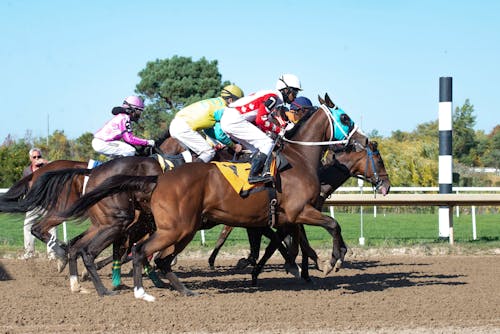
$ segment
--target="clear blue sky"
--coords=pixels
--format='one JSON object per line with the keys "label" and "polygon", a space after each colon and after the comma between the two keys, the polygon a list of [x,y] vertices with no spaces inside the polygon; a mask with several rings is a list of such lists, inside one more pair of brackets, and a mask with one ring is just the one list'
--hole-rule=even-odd
{"label": "clear blue sky", "polygon": [[467,97],[474,106],[477,123],[475,128],[489,132],[500,122],[498,99],[500,95],[500,1],[367,1],[310,0],[306,1],[257,0],[251,1],[149,1],[101,1],[1,0],[0,5],[0,84],[1,110],[0,144],[9,133],[19,140],[30,130],[34,137],[47,136],[47,123],[50,131],[63,130],[72,140],[87,131],[94,132],[110,117],[110,109],[133,92],[140,78],[136,75],[149,61],[168,58],[177,55],[218,61],[223,80],[230,80],[242,87],[246,93],[273,88],[280,73],[294,73],[301,78],[305,95],[316,101],[316,96],[327,92],[367,133],[375,129],[387,137],[395,130],[412,131],[419,124],[438,119],[438,84],[440,76],[453,76],[453,107],[462,106]]}

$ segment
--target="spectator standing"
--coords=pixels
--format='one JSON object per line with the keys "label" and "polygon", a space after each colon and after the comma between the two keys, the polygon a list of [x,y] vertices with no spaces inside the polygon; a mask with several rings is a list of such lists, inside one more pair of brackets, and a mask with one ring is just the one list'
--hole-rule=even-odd
{"label": "spectator standing", "polygon": [[[21,258],[26,260],[34,257],[35,251],[35,238],[32,234],[31,231],[33,224],[44,214],[39,209],[35,209],[27,212],[25,217],[23,229],[24,237],[24,253]],[[42,157],[42,151],[38,148],[32,148],[29,152],[30,163],[23,171],[23,177],[29,175],[49,162]],[[49,259],[55,259],[55,254],[53,250],[47,245],[47,254]],[[56,236],[56,228],[54,227],[49,231],[51,235]]]}

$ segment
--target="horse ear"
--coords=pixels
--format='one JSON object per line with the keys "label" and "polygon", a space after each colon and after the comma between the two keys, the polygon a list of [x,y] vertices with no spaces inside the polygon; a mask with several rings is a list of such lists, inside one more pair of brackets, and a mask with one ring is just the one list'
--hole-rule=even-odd
{"label": "horse ear", "polygon": [[325,95],[326,105],[331,108],[334,108],[335,106],[335,105],[330,98],[327,92]]}
{"label": "horse ear", "polygon": [[325,100],[319,95],[318,96],[318,100],[320,104],[325,104]]}

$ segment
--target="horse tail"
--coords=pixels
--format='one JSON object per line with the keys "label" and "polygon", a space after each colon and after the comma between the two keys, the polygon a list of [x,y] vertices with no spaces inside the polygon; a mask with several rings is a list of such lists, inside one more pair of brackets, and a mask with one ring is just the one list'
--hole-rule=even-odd
{"label": "horse tail", "polygon": [[22,198],[29,190],[29,184],[32,179],[33,174],[29,174],[18,181],[12,186],[9,189],[6,193],[0,196],[0,212],[10,212],[9,208],[17,206],[17,202],[22,199]]}
{"label": "horse tail", "polygon": [[139,191],[148,192],[152,192],[153,188],[147,187],[150,185],[156,185],[159,176],[142,176],[120,175],[116,175],[106,179],[95,188],[78,199],[70,208],[59,214],[60,217],[65,218],[79,218],[84,216],[89,208],[105,198],[119,193]]}
{"label": "horse tail", "polygon": [[46,172],[36,180],[23,200],[18,203],[17,212],[26,212],[38,208],[42,208],[48,210],[53,210],[60,201],[63,194],[66,194],[66,198],[68,198],[71,192],[71,186],[75,177],[82,175],[90,175],[92,169],[76,168],[68,168],[59,170]]}

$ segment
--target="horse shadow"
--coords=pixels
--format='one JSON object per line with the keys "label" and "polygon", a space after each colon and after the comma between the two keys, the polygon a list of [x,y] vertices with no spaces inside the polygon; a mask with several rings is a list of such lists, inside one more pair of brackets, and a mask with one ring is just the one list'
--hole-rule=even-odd
{"label": "horse shadow", "polygon": [[12,280],[12,278],[8,272],[3,266],[0,262],[0,281],[3,281]]}
{"label": "horse shadow", "polygon": [[[427,286],[441,285],[454,286],[469,284],[459,279],[467,275],[430,274],[425,272],[425,266],[431,265],[426,263],[419,263],[410,265],[415,270],[396,270],[389,272],[384,271],[367,273],[362,272],[372,268],[394,267],[403,266],[408,267],[408,263],[381,263],[377,261],[357,261],[346,263],[339,273],[331,274],[325,278],[316,270],[311,271],[311,283],[291,276],[281,277],[268,277],[268,273],[284,271],[283,265],[266,265],[257,282],[257,286],[252,286],[251,275],[251,267],[243,270],[228,266],[224,267],[218,267],[214,270],[199,268],[184,268],[180,267],[178,271],[174,269],[178,277],[185,280],[186,286],[194,291],[201,290],[214,290],[218,293],[249,293],[275,291],[315,291],[319,290],[326,291],[342,290],[344,294],[354,294],[366,292],[384,291],[388,289]],[[361,273],[349,274],[350,270],[362,271]],[[349,273],[342,276],[342,272]]]}

